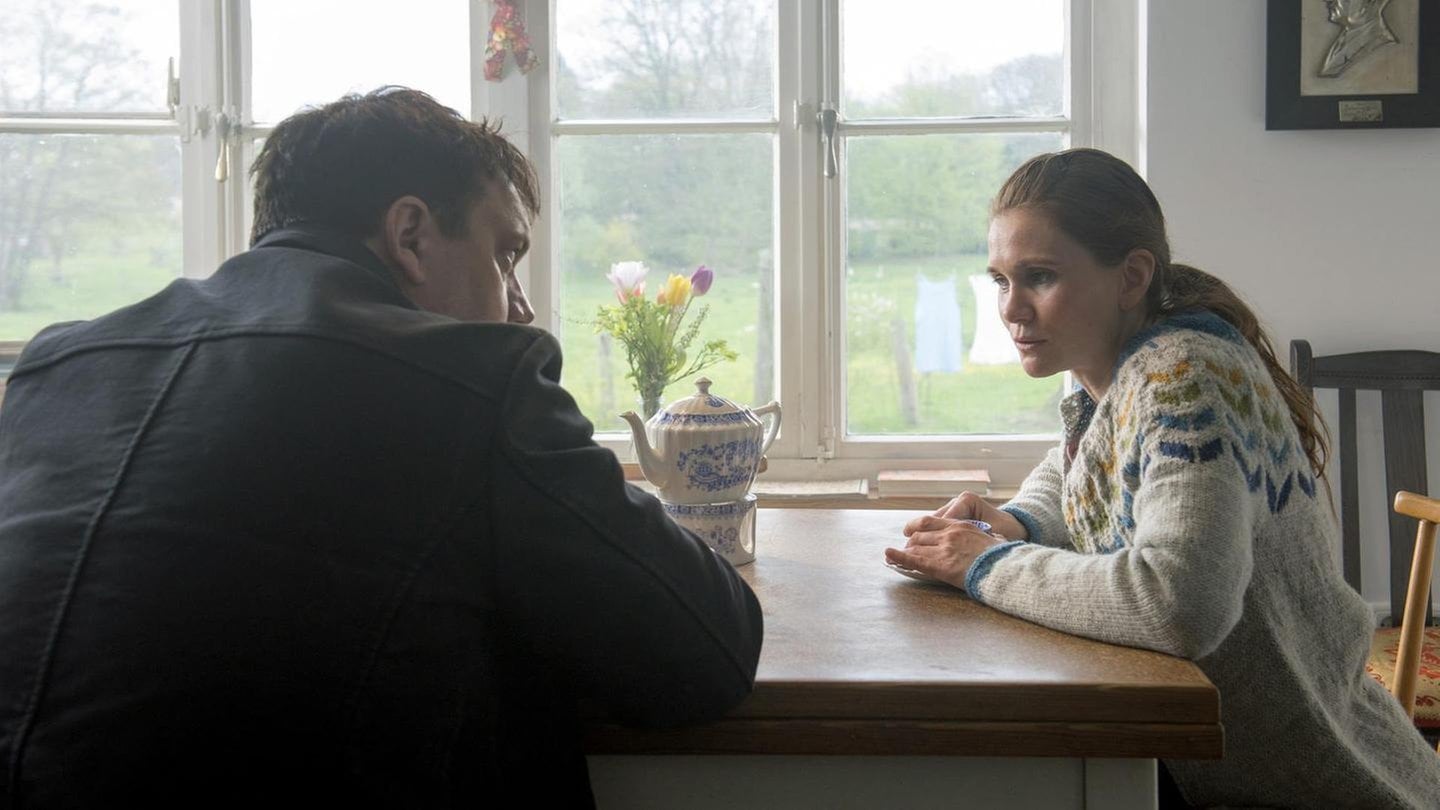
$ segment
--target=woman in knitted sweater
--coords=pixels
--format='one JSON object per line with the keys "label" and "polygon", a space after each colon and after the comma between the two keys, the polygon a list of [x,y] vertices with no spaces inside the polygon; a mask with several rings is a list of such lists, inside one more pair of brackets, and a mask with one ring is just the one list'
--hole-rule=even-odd
{"label": "woman in knitted sweater", "polygon": [[[1071,371],[1079,387],[1061,405],[1065,439],[1026,479],[1016,497],[998,510],[970,493],[905,526],[906,548],[886,550],[887,559],[964,589],[976,600],[1048,627],[1117,644],[1147,648],[1194,660],[1218,688],[1226,737],[1223,760],[1169,760],[1164,763],[1187,803],[1202,806],[1440,808],[1440,759],[1407,720],[1396,701],[1362,670],[1374,625],[1371,611],[1339,575],[1330,550],[1339,542],[1323,474],[1326,448],[1314,402],[1279,365],[1254,315],[1225,284],[1201,271],[1171,262],[1161,207],[1145,183],[1126,163],[1095,149],[1037,156],[1018,169],[996,196],[989,235],[990,273],[998,287],[1001,311],[1031,377]],[[1000,538],[980,532],[963,518],[987,520]]]}

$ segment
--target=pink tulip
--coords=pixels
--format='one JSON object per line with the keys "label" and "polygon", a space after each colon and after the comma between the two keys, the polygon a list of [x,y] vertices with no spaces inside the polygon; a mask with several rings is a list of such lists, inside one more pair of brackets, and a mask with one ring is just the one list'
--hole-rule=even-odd
{"label": "pink tulip", "polygon": [[606,277],[614,285],[617,297],[621,304],[633,297],[643,297],[645,285],[644,279],[648,270],[642,262],[620,262],[612,265],[611,271]]}
{"label": "pink tulip", "polygon": [[710,288],[714,279],[714,272],[705,265],[700,265],[692,275],[690,280],[691,282],[692,294],[695,297],[703,296]]}

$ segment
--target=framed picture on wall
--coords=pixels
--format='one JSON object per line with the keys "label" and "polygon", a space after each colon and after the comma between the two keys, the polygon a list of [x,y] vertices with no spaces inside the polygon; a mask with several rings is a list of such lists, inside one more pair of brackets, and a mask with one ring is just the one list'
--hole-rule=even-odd
{"label": "framed picture on wall", "polygon": [[1431,0],[1268,0],[1266,130],[1440,127],[1440,4]]}

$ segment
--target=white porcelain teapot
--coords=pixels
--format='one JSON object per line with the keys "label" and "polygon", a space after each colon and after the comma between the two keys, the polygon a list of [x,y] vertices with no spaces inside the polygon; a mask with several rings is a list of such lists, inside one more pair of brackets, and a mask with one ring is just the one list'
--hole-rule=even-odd
{"label": "white porcelain teapot", "polygon": [[[643,475],[658,489],[661,500],[677,504],[714,503],[740,500],[748,493],[762,457],[776,438],[781,423],[781,407],[776,400],[752,410],[710,393],[711,380],[704,377],[696,379],[697,394],[677,400],[659,411],[645,424],[633,410],[620,415],[631,427],[636,453]],[[767,432],[760,417],[771,414],[773,420]]]}

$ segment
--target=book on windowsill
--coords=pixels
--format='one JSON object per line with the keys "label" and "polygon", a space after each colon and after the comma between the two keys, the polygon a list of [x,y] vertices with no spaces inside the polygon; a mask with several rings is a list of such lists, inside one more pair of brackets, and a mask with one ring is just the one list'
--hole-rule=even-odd
{"label": "book on windowsill", "polygon": [[989,491],[990,478],[988,470],[931,469],[927,470],[882,470],[877,474],[876,491],[879,497],[908,497],[919,496],[952,497],[967,491],[985,494]]}

